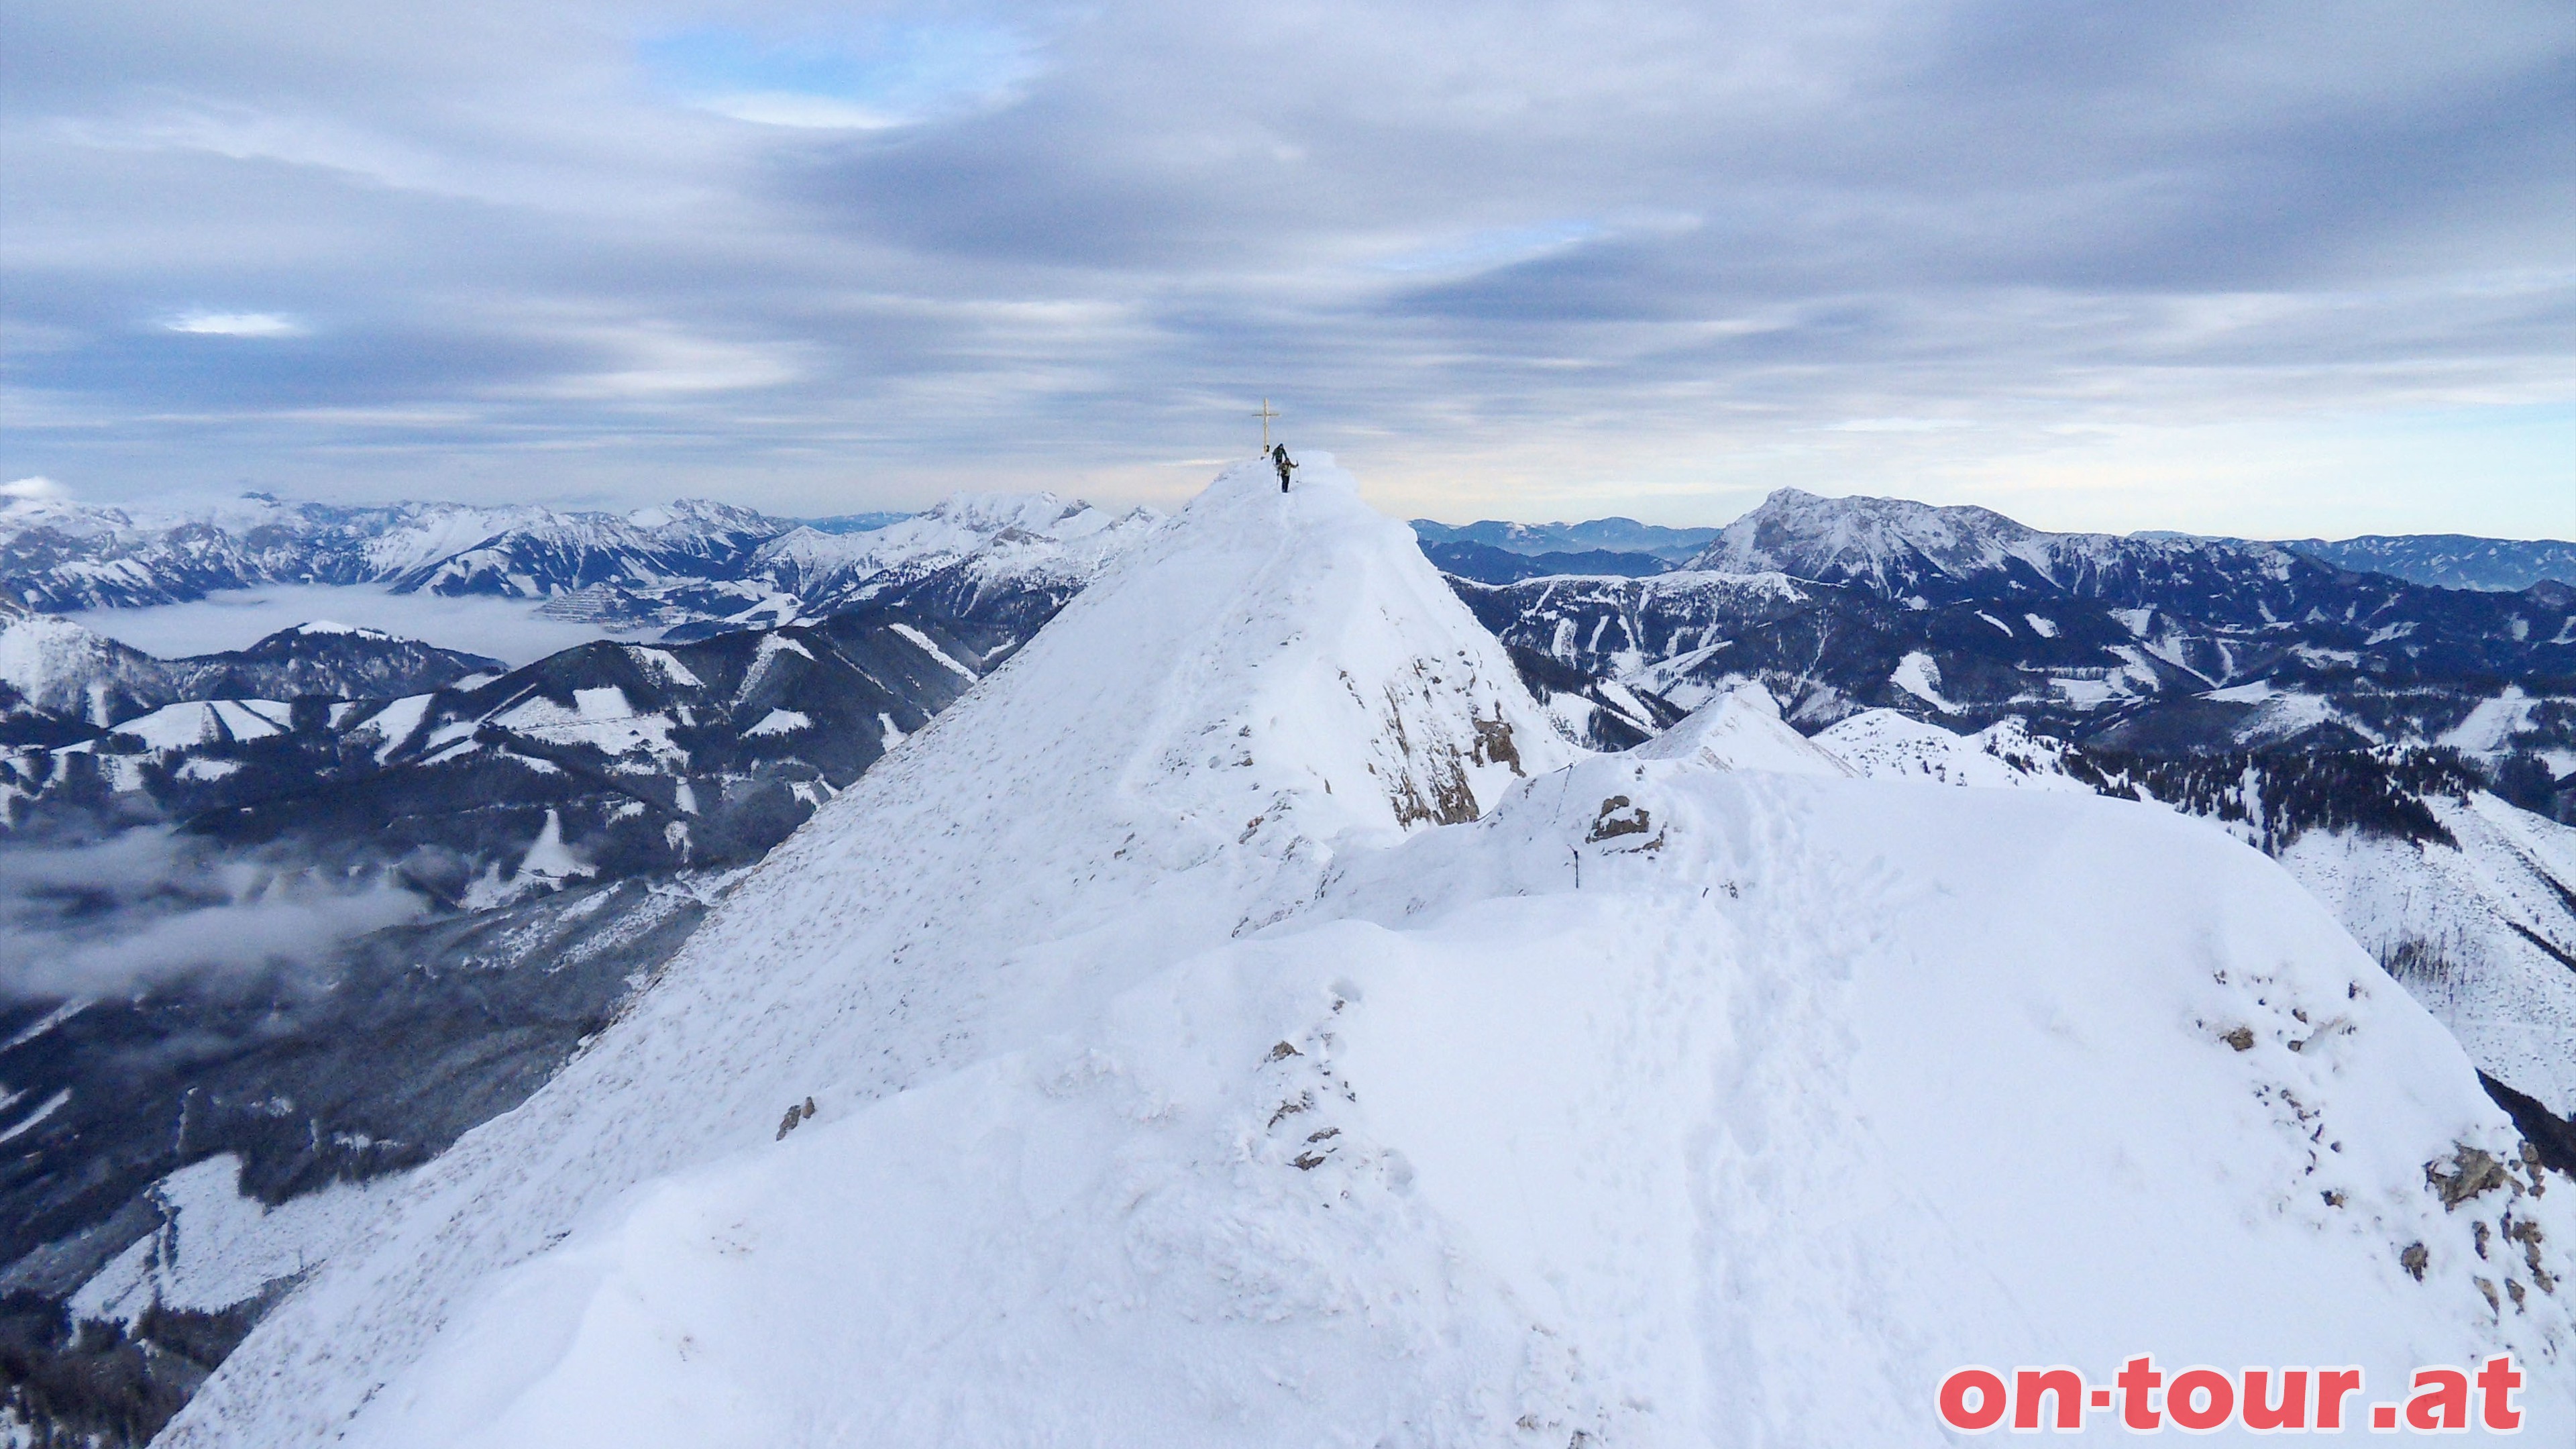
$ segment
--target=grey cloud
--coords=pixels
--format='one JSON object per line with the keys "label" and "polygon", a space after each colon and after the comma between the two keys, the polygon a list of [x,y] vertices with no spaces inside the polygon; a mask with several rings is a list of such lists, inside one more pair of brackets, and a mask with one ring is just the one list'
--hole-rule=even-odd
{"label": "grey cloud", "polygon": [[[103,4],[29,14],[0,62],[0,156],[22,201],[0,245],[9,475],[41,472],[107,494],[240,475],[317,490],[384,487],[404,469],[464,467],[482,488],[602,487],[641,499],[723,486],[767,507],[909,501],[962,468],[1101,465],[1198,454],[1230,437],[1237,397],[1290,396],[1319,442],[1561,446],[1610,435],[1690,435],[1733,409],[1803,427],[2027,398],[2192,420],[2241,410],[2249,374],[2272,378],[2284,407],[2379,408],[2555,395],[2576,287],[2574,28],[2556,3],[2315,9],[2227,6],[1505,4],[866,8],[482,5],[405,12]],[[698,109],[650,59],[667,37],[718,24],[798,52],[943,23],[1026,38],[1005,84],[885,130],[763,126]],[[157,324],[187,310],[294,317],[299,335],[194,337]],[[854,53],[842,70],[878,76],[897,61]],[[1564,235],[1529,256],[1493,240]]]}
{"label": "grey cloud", "polygon": [[416,917],[426,908],[421,898],[372,874],[345,878],[223,853],[159,827],[141,827],[78,843],[42,837],[0,842],[0,996],[47,998],[118,993],[184,978],[217,984],[319,965],[348,939]]}

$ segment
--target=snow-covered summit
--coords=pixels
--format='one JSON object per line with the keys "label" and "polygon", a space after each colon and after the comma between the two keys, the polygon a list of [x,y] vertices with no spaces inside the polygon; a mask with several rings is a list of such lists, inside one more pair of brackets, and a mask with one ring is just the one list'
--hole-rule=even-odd
{"label": "snow-covered summit", "polygon": [[1888,708],[1851,715],[1817,734],[1814,742],[1865,776],[1876,779],[1915,780],[1960,786],[2021,787],[2085,793],[2092,788],[2064,771],[2066,746],[2052,739],[2033,735],[2018,718],[2009,718],[1974,734],[1965,736]]}
{"label": "snow-covered summit", "polygon": [[1777,570],[1799,578],[1858,585],[1885,597],[1942,599],[1969,594],[2090,594],[2132,581],[2142,570],[2183,580],[2211,573],[2277,581],[2295,568],[2315,568],[2274,545],[2229,539],[2046,532],[1980,506],[1937,506],[1912,500],[1861,496],[1827,498],[1784,487],[1729,526],[1686,567],[1734,573]]}
{"label": "snow-covered summit", "polygon": [[1512,785],[1573,757],[1522,688],[1505,654],[1448,591],[1403,527],[1371,512],[1329,456],[1313,454],[1285,496],[1264,464],[1231,468],[1181,514],[1119,558],[1019,655],[817,814],[707,924],[633,1013],[521,1110],[480,1130],[430,1170],[380,1244],[286,1306],[227,1367],[243,1391],[206,1394],[176,1442],[292,1441],[340,1421],[490,1274],[534,1252],[641,1181],[767,1144],[780,1104],[810,1097],[846,1113],[1043,1037],[1134,981],[1308,901],[1340,854],[1433,823],[1474,819]]}
{"label": "snow-covered summit", "polygon": [[1807,578],[1854,577],[1883,581],[1891,568],[1926,560],[1948,572],[1992,571],[2017,560],[2038,570],[2048,563],[2039,532],[1991,510],[1974,506],[1942,507],[1904,499],[1865,497],[1828,498],[1784,487],[1730,525],[1692,561],[1690,567],[1740,573],[1777,569]]}
{"label": "snow-covered summit", "polygon": [[1842,778],[1854,773],[1842,761],[1802,736],[1784,722],[1777,701],[1758,683],[1740,686],[1701,707],[1668,730],[1627,752],[1640,759],[1687,760],[1710,767]]}
{"label": "snow-covered summit", "polygon": [[1504,653],[1326,456],[1309,455],[1293,494],[1247,463],[1120,557],[1023,651],[829,804],[742,884],[638,1003],[520,1110],[480,1128],[404,1188],[393,1217],[266,1319],[167,1432],[174,1446],[984,1444],[1845,1445],[1925,1442],[1939,1375],[1959,1363],[2077,1363],[2098,1379],[2143,1348],[2169,1364],[2360,1363],[2391,1394],[2413,1364],[2520,1355],[2536,1442],[2566,1438],[2576,1206],[2538,1182],[2456,1045],[2278,869],[2244,846],[2159,808],[2033,791],[1917,789],[1724,757],[1780,725],[1755,697],[1722,700],[1667,751],[1573,758],[1523,692]]}
{"label": "snow-covered summit", "polygon": [[299,623],[279,632],[287,635],[309,637],[350,637],[383,641],[400,637],[389,632],[371,627],[345,624],[325,619],[318,619]]}
{"label": "snow-covered summit", "polygon": [[11,607],[0,607],[0,681],[37,708],[62,717],[103,725],[132,708],[132,700],[154,696],[159,661],[64,618]]}

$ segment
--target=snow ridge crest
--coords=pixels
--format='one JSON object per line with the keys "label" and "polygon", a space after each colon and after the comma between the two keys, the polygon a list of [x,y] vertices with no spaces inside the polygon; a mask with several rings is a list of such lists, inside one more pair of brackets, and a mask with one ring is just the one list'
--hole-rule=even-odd
{"label": "snow ridge crest", "polygon": [[1498,645],[1447,589],[1404,528],[1366,507],[1349,475],[1317,452],[1284,495],[1266,462],[1231,467],[1181,514],[1120,557],[1021,652],[815,815],[716,911],[635,1008],[518,1110],[479,1129],[418,1175],[369,1248],[339,1260],[259,1328],[168,1432],[172,1445],[298,1442],[330,1433],[428,1348],[433,1333],[504,1266],[529,1259],[650,1182],[766,1145],[781,1102],[814,1097],[829,1114],[883,1101],[1048,1039],[1136,982],[1311,904],[1338,854],[1434,823],[1476,818],[1522,779],[1557,769],[1580,753],[1549,726]]}

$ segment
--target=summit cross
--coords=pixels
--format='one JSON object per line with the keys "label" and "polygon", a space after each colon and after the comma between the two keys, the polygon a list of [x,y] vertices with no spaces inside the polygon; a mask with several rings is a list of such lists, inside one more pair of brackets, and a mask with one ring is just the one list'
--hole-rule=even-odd
{"label": "summit cross", "polygon": [[1271,420],[1282,415],[1272,409],[1266,397],[1263,397],[1260,410],[1254,415],[1261,419],[1263,433],[1262,452],[1265,456],[1270,452],[1271,444],[1269,425]]}

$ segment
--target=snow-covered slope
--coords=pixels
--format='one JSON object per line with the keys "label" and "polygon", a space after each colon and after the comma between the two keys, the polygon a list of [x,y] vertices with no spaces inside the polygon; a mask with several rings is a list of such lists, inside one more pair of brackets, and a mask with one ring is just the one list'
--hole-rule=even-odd
{"label": "snow-covered slope", "polygon": [[1282,498],[1258,466],[1232,470],[1170,527],[1118,562],[1008,666],[817,814],[699,934],[638,1010],[519,1112],[474,1135],[425,1176],[410,1209],[369,1257],[345,1265],[287,1307],[230,1362],[227,1384],[172,1430],[176,1442],[289,1441],[352,1410],[372,1388],[351,1378],[400,1368],[471,1284],[532,1252],[637,1181],[767,1142],[780,1105],[815,1094],[839,1113],[1037,1039],[1122,986],[1308,900],[1346,839],[1393,839],[1406,827],[1472,818],[1514,780],[1571,756],[1519,687],[1508,662],[1420,557],[1408,532],[1361,506],[1349,478],[1320,453],[1307,458],[1297,493]]}
{"label": "snow-covered slope", "polygon": [[2455,1034],[2480,1068],[2564,1118],[2576,1118],[2576,907],[2567,883],[2576,883],[2576,831],[2479,792],[2463,800],[2429,796],[2426,802],[2451,840],[2411,841],[2348,831],[2309,831],[2279,853],[2283,864]]}
{"label": "snow-covered slope", "polygon": [[1844,762],[1797,733],[1783,721],[1776,699],[1758,685],[1745,685],[1698,709],[1667,731],[1629,751],[1639,759],[1686,760],[1719,769],[1744,769],[1839,778],[1855,773]]}
{"label": "snow-covered slope", "polygon": [[27,611],[0,601],[0,680],[36,708],[58,716],[100,726],[152,707],[168,697],[162,662],[60,617]]}
{"label": "snow-covered slope", "polygon": [[[2283,868],[2450,1031],[2480,1070],[2562,1118],[2576,1118],[2576,854],[2576,830],[2514,807],[2486,792],[2408,794],[2428,815],[2429,829],[2418,836],[2356,827],[2288,829],[2261,807],[2262,780],[2243,781],[2235,795],[2204,799],[2187,790],[2166,801],[2251,844],[2268,843]],[[2010,719],[1967,737],[1886,709],[1850,717],[1819,733],[1813,741],[1869,778],[2088,792],[2098,787],[2149,796],[2155,781],[2067,769],[2080,755]]]}
{"label": "snow-covered slope", "polygon": [[2065,745],[2033,734],[2017,719],[2008,719],[1967,737],[1893,710],[1880,709],[1851,716],[1818,733],[1812,742],[1869,778],[1912,779],[1965,786],[2024,787],[2065,791],[2090,791],[2090,787],[2064,773]]}
{"label": "snow-covered slope", "polygon": [[[2409,1366],[2515,1348],[2541,1440],[2576,1430],[2568,1389],[2570,1194],[2539,1197],[2457,1046],[2271,863],[2213,830],[2142,805],[2028,792],[1933,790],[1632,754],[1571,761],[1502,658],[1411,546],[1318,454],[1284,498],[1258,465],[1237,469],[1111,569],[1010,664],[839,797],[747,880],[636,1007],[522,1109],[479,1130],[409,1184],[392,1220],[268,1319],[168,1431],[173,1445],[408,1444],[1911,1444],[1931,1440],[1932,1386],[1955,1363],[2080,1363],[2098,1375],[2143,1347],[2177,1363],[2362,1362],[2382,1386]],[[1697,743],[1755,740],[1779,722],[1740,700],[1699,721]],[[2427,1175],[2509,1161],[2446,1208]]]}

